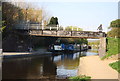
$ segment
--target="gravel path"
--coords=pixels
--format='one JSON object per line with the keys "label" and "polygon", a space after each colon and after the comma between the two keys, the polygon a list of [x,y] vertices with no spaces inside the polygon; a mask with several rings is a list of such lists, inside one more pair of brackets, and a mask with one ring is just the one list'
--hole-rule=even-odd
{"label": "gravel path", "polygon": [[85,56],[87,57],[82,57],[80,58],[80,62],[79,66],[78,75],[82,74],[83,75],[87,75],[92,77],[92,79],[118,79],[118,72],[110,67],[109,64],[110,63],[117,61],[118,60],[102,60],[98,57],[100,56]]}

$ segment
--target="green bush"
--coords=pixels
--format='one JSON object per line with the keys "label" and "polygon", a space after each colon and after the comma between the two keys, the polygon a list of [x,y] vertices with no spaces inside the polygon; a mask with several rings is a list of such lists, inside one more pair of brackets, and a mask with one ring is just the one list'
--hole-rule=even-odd
{"label": "green bush", "polygon": [[110,66],[114,69],[120,73],[120,61],[115,61],[117,62],[111,63],[108,65]]}
{"label": "green bush", "polygon": [[114,54],[118,54],[119,52],[118,46],[118,42],[120,42],[120,38],[107,38],[108,42],[107,47],[107,51],[108,49],[107,53],[113,55]]}
{"label": "green bush", "polygon": [[69,77],[70,81],[90,81],[91,77],[89,76],[81,75],[79,76]]}
{"label": "green bush", "polygon": [[120,49],[119,48],[120,44],[119,41],[120,43],[120,38],[107,38],[107,52],[105,56],[101,58],[102,60],[109,57],[113,55],[115,55],[119,53],[120,53]]}

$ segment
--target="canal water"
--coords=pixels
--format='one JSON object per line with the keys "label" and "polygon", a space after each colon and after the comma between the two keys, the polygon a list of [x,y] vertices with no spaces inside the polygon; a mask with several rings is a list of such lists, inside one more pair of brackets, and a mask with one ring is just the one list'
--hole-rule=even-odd
{"label": "canal water", "polygon": [[96,50],[88,50],[88,51],[73,53],[65,53],[64,55],[64,53],[60,55],[55,54],[51,56],[44,56],[42,57],[38,56],[22,58],[3,58],[2,69],[2,79],[44,79],[48,78],[53,79],[51,78],[56,79],[63,79],[67,77],[73,76],[77,76],[78,69],[80,60],[80,57],[83,56],[96,55],[98,54]]}

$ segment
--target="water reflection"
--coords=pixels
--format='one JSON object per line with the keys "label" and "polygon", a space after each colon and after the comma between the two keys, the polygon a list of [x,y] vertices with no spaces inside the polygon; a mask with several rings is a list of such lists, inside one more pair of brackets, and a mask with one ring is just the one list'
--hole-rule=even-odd
{"label": "water reflection", "polygon": [[90,50],[81,52],[81,56],[89,56],[94,55],[98,55],[98,49],[92,49]]}
{"label": "water reflection", "polygon": [[[70,54],[64,54],[60,56],[57,56],[58,59],[59,57],[59,60],[54,59],[55,61],[54,62],[56,63],[57,67],[57,75],[60,76],[67,76],[65,77],[72,76],[76,76],[77,75],[77,71],[79,64],[79,58],[80,56],[79,51],[78,53]],[[55,57],[55,58],[56,58],[57,57]]]}
{"label": "water reflection", "polygon": [[42,57],[33,57],[19,58],[5,59],[5,58],[3,59],[2,68],[2,78],[5,79],[34,79],[51,78],[55,78],[53,79],[60,77],[76,76],[77,74],[79,63],[79,61],[80,55],[85,54],[87,54],[85,55],[92,53],[88,51],[89,52],[85,52],[79,53],[81,52],[75,53],[63,54],[55,56],[53,55],[54,56]]}

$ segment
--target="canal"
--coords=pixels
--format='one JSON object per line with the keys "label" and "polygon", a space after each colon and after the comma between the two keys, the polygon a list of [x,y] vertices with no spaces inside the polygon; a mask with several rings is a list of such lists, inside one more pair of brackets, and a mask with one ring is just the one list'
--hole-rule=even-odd
{"label": "canal", "polygon": [[77,76],[77,75],[80,59],[81,56],[98,55],[97,50],[88,50],[88,51],[73,53],[67,53],[69,54],[65,53],[65,54],[63,53],[60,55],[55,54],[51,56],[39,56],[20,58],[3,58],[2,67],[2,79],[65,79],[67,77],[73,76]]}

